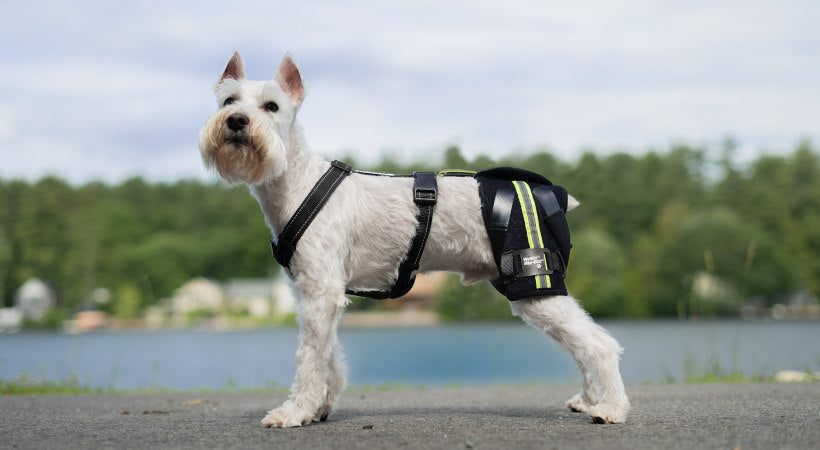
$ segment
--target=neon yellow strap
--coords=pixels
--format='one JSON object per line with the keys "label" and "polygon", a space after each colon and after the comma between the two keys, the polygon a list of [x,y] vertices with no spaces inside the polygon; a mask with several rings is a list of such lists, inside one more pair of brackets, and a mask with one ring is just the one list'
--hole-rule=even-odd
{"label": "neon yellow strap", "polygon": [[473,176],[478,172],[469,170],[455,169],[446,169],[438,172],[439,175],[446,176]]}
{"label": "neon yellow strap", "polygon": [[[529,185],[525,182],[521,181],[512,181],[516,190],[521,208],[527,234],[528,242],[530,248],[544,248],[543,240],[541,236],[538,216],[533,195]],[[551,288],[551,283],[550,278],[546,275],[537,275],[535,279],[537,289],[541,289],[542,287]],[[544,261],[545,267],[549,267],[545,256]]]}

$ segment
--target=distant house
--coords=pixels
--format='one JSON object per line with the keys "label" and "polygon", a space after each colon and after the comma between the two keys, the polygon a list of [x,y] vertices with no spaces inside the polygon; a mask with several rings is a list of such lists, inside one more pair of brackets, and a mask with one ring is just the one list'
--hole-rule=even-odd
{"label": "distant house", "polygon": [[271,280],[260,278],[248,278],[244,279],[236,279],[230,280],[223,284],[222,288],[233,310],[242,309],[246,310],[249,315],[253,317],[268,317],[272,315],[275,303],[274,284]]}
{"label": "distant house", "polygon": [[216,315],[228,312],[245,311],[249,316],[257,318],[279,317],[292,313],[294,309],[294,300],[289,288],[283,281],[264,278],[253,278],[233,279],[221,284],[199,277],[188,281],[176,291],[170,301],[170,313],[178,318],[196,312],[209,312]]}
{"label": "distant house", "polygon": [[14,333],[19,331],[21,327],[23,319],[23,315],[19,308],[14,307],[10,308],[4,308],[0,309],[0,333]]}
{"label": "distant house", "polygon": [[20,287],[15,294],[14,299],[15,307],[22,313],[22,317],[37,323],[42,323],[56,305],[56,297],[54,291],[44,282],[37,278],[31,278]]}
{"label": "distant house", "polygon": [[283,279],[279,279],[274,282],[273,289],[273,293],[275,301],[274,310],[275,315],[282,316],[294,313],[296,309],[296,301],[291,289]]}
{"label": "distant house", "polygon": [[187,282],[175,291],[174,295],[171,300],[171,312],[175,315],[183,316],[198,311],[208,311],[220,313],[225,309],[225,297],[221,288],[218,284],[214,282],[201,277],[197,277]]}
{"label": "distant house", "polygon": [[444,272],[433,272],[424,274],[418,274],[414,286],[401,300],[412,303],[420,304],[424,306],[432,306],[436,294],[441,285],[446,279],[448,274]]}
{"label": "distant house", "polygon": [[232,309],[245,308],[252,317],[280,317],[294,312],[295,306],[295,301],[289,287],[282,279],[260,278],[242,278],[229,280],[221,286],[230,304]]}
{"label": "distant house", "polygon": [[[211,326],[217,326],[228,317],[248,317],[254,319],[279,319],[294,313],[296,308],[295,298],[285,278],[241,278],[229,280],[221,284],[204,278],[198,277],[190,280],[177,289],[172,297],[164,302],[164,309],[176,326],[190,325],[190,320],[192,316],[209,318]],[[386,320],[398,320],[400,324],[431,324],[436,322],[435,313],[431,311],[435,293],[446,277],[444,273],[418,274],[413,290],[399,300],[388,300],[381,303],[383,311],[404,312],[400,316],[384,318],[373,316],[373,312],[363,313],[372,317],[367,318],[368,324],[374,320],[380,323]],[[167,321],[158,307],[146,313],[146,321],[153,327],[158,327]]]}

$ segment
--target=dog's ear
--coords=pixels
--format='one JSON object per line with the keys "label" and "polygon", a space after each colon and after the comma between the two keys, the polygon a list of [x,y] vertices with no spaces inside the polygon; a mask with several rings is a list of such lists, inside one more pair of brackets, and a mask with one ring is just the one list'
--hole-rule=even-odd
{"label": "dog's ear", "polygon": [[281,62],[275,79],[277,80],[282,88],[299,107],[305,96],[305,90],[299,70],[292,58],[289,54],[286,54]]}
{"label": "dog's ear", "polygon": [[225,69],[220,79],[220,83],[221,82],[229,78],[236,80],[240,80],[245,79],[245,70],[244,63],[240,54],[239,51],[235,51],[235,52],[227,64]]}

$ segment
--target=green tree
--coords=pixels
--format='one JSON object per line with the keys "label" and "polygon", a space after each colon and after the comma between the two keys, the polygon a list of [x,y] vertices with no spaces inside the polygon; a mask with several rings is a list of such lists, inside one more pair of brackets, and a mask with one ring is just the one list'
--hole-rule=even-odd
{"label": "green tree", "polygon": [[567,283],[570,293],[577,298],[591,315],[598,317],[627,317],[644,316],[649,313],[648,308],[636,301],[634,296],[627,296],[627,285],[629,265],[626,252],[611,235],[604,230],[593,228],[589,228],[573,236],[574,248],[571,254],[571,261],[567,275]]}
{"label": "green tree", "polygon": [[693,296],[693,284],[701,272],[709,275],[727,289],[721,297],[712,299],[715,303],[710,312],[717,313],[736,313],[741,301],[750,297],[760,297],[772,301],[793,290],[795,285],[792,268],[785,254],[780,251],[766,233],[752,224],[743,221],[736,213],[725,207],[715,207],[687,214],[682,220],[673,223],[667,219],[662,226],[670,228],[662,230],[663,238],[654,249],[654,254],[647,255],[652,262],[642,277],[656,280],[657,290],[649,296],[654,301],[653,310],[658,313],[690,314],[685,304]]}
{"label": "green tree", "polygon": [[[734,143],[728,142],[716,153],[706,148],[675,145],[663,151],[599,155],[589,151],[570,164],[545,151],[511,155],[496,161],[486,156],[466,159],[458,147],[446,148],[441,159],[410,163],[387,158],[371,170],[399,173],[446,168],[481,170],[496,166],[516,166],[539,173],[568,189],[582,204],[568,215],[574,246],[567,284],[593,314],[600,316],[627,316],[732,313],[745,301],[779,302],[799,291],[820,296],[820,155],[810,142],[802,142],[788,155],[767,154],[743,165],[733,160]],[[5,306],[11,305],[14,291],[30,277],[37,276],[55,288],[63,314],[83,307],[93,289],[103,286],[123,298],[117,314],[125,316],[170,294],[183,282],[198,275],[218,279],[271,276],[279,269],[269,252],[269,233],[259,207],[246,188],[187,180],[171,183],[149,183],[138,177],[111,186],[97,181],[76,187],[52,176],[33,182],[0,180],[0,292]],[[463,288],[456,279],[449,279],[440,293],[437,306],[445,318],[494,319],[510,317],[507,302],[486,283]],[[720,304],[693,297],[710,284],[724,294]]]}
{"label": "green tree", "polygon": [[508,301],[502,296],[487,282],[482,282],[466,286],[462,285],[458,276],[452,274],[443,283],[436,295],[436,311],[443,321],[488,321],[507,320],[512,318]]}

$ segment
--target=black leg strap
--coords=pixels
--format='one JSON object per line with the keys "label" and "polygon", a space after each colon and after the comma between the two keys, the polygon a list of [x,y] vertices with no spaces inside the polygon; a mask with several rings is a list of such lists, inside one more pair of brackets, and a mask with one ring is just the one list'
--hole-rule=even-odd
{"label": "black leg strap", "polygon": [[539,186],[534,189],[534,194],[541,204],[545,211],[547,224],[556,240],[564,263],[564,265],[568,264],[571,247],[569,226],[567,222],[565,213],[561,208],[553,191],[549,187],[543,186]]}
{"label": "black leg strap", "polygon": [[414,184],[413,188],[414,202],[418,208],[417,215],[418,222],[416,232],[411,242],[410,248],[405,258],[400,264],[398,278],[390,291],[347,291],[348,294],[378,299],[398,298],[410,291],[414,284],[415,278],[431,227],[434,209],[437,199],[437,188],[436,175],[431,172],[414,172]]}
{"label": "black leg strap", "polygon": [[334,159],[329,168],[314,186],[276,239],[271,240],[273,256],[282,267],[288,268],[290,260],[302,235],[333,192],[345,177],[352,172],[352,168],[348,165]]}
{"label": "black leg strap", "polygon": [[487,229],[497,268],[501,263],[501,258],[506,240],[507,236],[512,207],[515,200],[516,193],[511,189],[499,188],[496,192],[493,202],[493,208],[491,214],[491,219]]}

